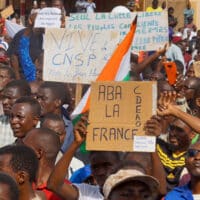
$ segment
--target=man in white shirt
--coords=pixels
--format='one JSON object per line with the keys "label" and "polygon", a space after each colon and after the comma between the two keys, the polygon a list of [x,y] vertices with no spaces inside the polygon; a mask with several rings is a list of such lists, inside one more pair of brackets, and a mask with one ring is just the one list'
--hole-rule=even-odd
{"label": "man in white shirt", "polygon": [[104,198],[102,191],[102,188],[106,179],[110,175],[113,170],[115,164],[120,162],[120,160],[118,152],[95,151],[90,153],[90,161],[92,174],[98,185],[97,186],[86,184],[85,183],[72,185],[63,184],[70,162],[72,158],[76,151],[79,147],[85,140],[87,117],[83,116],[76,126],[74,130],[75,139],[67,151],[56,165],[52,173],[49,178],[47,187],[51,190],[55,192],[65,200],[103,200]]}
{"label": "man in white shirt", "polygon": [[13,143],[15,141],[16,137],[14,137],[13,132],[10,125],[9,118],[9,117],[11,113],[11,109],[17,99],[23,96],[30,96],[31,94],[31,90],[28,84],[25,80],[13,80],[6,85],[2,93],[2,101],[4,113],[3,115],[0,115],[0,131],[1,129],[0,138],[0,147]]}

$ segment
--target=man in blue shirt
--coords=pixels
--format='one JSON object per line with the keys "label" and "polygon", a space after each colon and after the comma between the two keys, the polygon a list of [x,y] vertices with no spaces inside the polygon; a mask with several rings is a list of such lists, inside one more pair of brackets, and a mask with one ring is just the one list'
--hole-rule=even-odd
{"label": "man in blue shirt", "polygon": [[188,18],[192,17],[192,19],[194,14],[194,10],[195,9],[191,8],[191,4],[189,0],[187,0],[186,3],[186,7],[183,12],[184,16],[184,25],[187,25],[188,23]]}
{"label": "man in blue shirt", "polygon": [[170,192],[166,195],[165,200],[191,200],[196,199],[195,196],[200,196],[200,186],[199,188],[200,182],[200,142],[197,142],[189,147],[187,154],[186,162],[186,166],[189,172],[191,177],[191,181],[187,184],[181,187],[177,187],[175,188]]}

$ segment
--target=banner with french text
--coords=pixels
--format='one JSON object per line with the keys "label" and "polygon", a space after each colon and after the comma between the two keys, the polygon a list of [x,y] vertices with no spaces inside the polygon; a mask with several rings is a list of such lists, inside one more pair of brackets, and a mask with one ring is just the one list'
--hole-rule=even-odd
{"label": "banner with french text", "polygon": [[119,42],[119,33],[116,31],[98,31],[76,30],[72,30],[56,28],[46,29],[44,40],[44,61],[43,76],[43,80],[48,81],[53,81],[75,83],[85,83],[89,84],[96,79],[99,74],[106,63],[114,51],[116,47]]}
{"label": "banner with french text", "polygon": [[152,115],[156,113],[157,91],[156,82],[93,82],[91,85],[91,97],[89,117],[89,124],[87,133],[86,144],[86,149],[89,150],[116,151],[127,151],[150,152],[155,152],[155,142],[156,140],[154,136],[146,136],[144,132],[144,125],[146,121],[150,119]]}
{"label": "banner with french text", "polygon": [[133,41],[132,46],[132,50],[136,52],[143,51],[148,51],[157,50],[162,47],[168,42],[168,15],[166,11],[161,12],[146,12],[114,13],[79,13],[71,14],[66,20],[66,29],[77,30],[102,31],[118,31],[120,34],[120,39],[122,40],[129,30],[130,26],[136,15],[138,16],[136,34]]}

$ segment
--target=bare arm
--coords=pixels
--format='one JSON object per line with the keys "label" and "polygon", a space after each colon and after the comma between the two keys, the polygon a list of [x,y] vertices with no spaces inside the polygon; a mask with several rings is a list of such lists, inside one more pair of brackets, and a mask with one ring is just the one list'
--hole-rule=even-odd
{"label": "bare arm", "polygon": [[147,68],[150,63],[151,63],[160,56],[166,52],[167,45],[165,45],[164,48],[157,51],[155,53],[148,57],[142,62],[138,64],[137,64],[136,68],[132,69],[133,70],[139,74],[140,73],[146,68]]}
{"label": "bare arm", "polygon": [[[151,152],[152,166],[152,175],[159,180],[160,184],[160,193],[161,195],[165,195],[167,193],[166,189],[167,187],[166,180],[166,176],[164,168],[158,155],[157,152],[153,152],[152,154]],[[145,132],[147,135],[151,135],[158,136],[161,134],[162,128],[160,124],[161,124],[161,118],[158,116],[152,116],[151,119],[146,122],[145,128]]]}
{"label": "bare arm", "polygon": [[180,119],[190,126],[193,130],[199,133],[200,133],[200,120],[198,117],[192,116],[192,115],[182,111],[179,107],[175,104],[177,95],[176,93],[168,92],[169,93],[165,93],[161,94],[161,96],[159,100],[159,107],[157,111],[158,115],[163,116],[172,115]]}
{"label": "bare arm", "polygon": [[79,195],[78,191],[76,188],[69,184],[65,184],[64,181],[66,175],[68,171],[68,168],[73,157],[76,151],[85,139],[86,129],[86,125],[87,117],[83,116],[74,129],[75,140],[73,142],[66,153],[63,156],[56,165],[54,169],[51,174],[47,183],[47,187],[54,192],[62,197],[63,199],[68,200],[77,200]]}
{"label": "bare arm", "polygon": [[165,110],[161,110],[161,108],[158,112],[159,115],[170,115],[170,114],[180,119],[190,126],[194,131],[200,133],[200,119],[198,117],[192,116],[192,115],[182,111],[178,106],[170,104]]}
{"label": "bare arm", "polygon": [[165,195],[167,192],[166,188],[167,188],[166,180],[166,176],[163,165],[162,164],[157,152],[155,152],[151,154],[152,160],[152,175],[156,178],[158,179],[161,184],[160,185],[160,193],[161,195]]}

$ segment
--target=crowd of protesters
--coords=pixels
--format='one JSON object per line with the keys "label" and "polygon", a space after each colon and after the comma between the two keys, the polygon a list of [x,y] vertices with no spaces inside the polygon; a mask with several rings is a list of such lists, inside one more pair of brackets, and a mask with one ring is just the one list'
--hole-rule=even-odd
{"label": "crowd of protesters", "polygon": [[[174,15],[176,12],[173,7],[166,8],[165,2],[157,0],[152,0],[152,6],[148,7],[146,11],[150,12],[168,10],[169,32],[169,44],[154,52],[142,52],[138,53],[132,52],[130,63],[130,81],[157,81],[158,96],[157,101],[157,114],[153,116],[145,123],[144,128],[146,135],[156,136],[156,152],[152,153],[136,152],[122,152],[100,151],[82,152],[80,147],[85,141],[87,135],[88,113],[84,113],[77,123],[72,124],[71,114],[74,108],[74,85],[64,83],[43,81],[42,77],[43,65],[43,29],[33,28],[34,23],[38,10],[47,6],[46,0],[41,0],[39,5],[34,4],[27,22],[27,26],[11,38],[7,35],[5,27],[1,23],[0,56],[0,199],[7,200],[76,200],[80,199],[87,200],[131,200],[194,200],[200,199],[200,82],[196,67],[200,61],[200,29],[193,23],[194,11],[189,0],[186,0],[186,7],[183,11],[184,26],[180,27],[177,19]],[[77,0],[75,5],[78,12],[95,12],[96,4],[91,0]],[[62,0],[52,0],[51,6],[61,9],[64,16],[65,12]],[[170,80],[171,73],[167,73],[166,67],[174,68],[175,72],[175,79],[173,84]],[[135,10],[135,2],[127,4],[129,10]],[[19,16],[15,15],[15,21],[20,24]]]}

